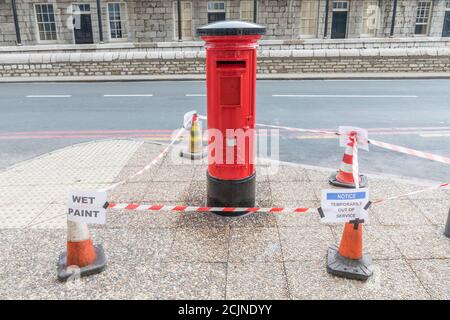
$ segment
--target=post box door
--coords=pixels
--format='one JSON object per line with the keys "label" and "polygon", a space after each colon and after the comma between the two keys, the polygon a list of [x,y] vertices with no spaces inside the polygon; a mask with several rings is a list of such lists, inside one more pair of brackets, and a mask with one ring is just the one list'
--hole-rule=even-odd
{"label": "post box door", "polygon": [[230,179],[244,177],[253,174],[254,169],[253,164],[254,151],[250,150],[254,148],[254,143],[253,130],[249,130],[254,127],[254,115],[253,92],[249,87],[252,83],[253,55],[251,51],[240,51],[231,57],[222,53],[216,56],[214,67],[217,81],[213,86],[215,100],[213,105],[218,106],[216,124],[216,128],[222,132],[223,136],[223,163],[216,166],[220,170],[222,175],[228,176]]}

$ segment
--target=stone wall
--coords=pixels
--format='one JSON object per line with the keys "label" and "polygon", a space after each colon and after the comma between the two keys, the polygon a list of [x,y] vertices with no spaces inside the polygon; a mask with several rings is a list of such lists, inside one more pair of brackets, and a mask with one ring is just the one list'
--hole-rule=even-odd
{"label": "stone wall", "polygon": [[[149,42],[172,41],[178,39],[176,23],[177,9],[176,0],[122,0],[126,5],[126,22],[124,22],[124,33],[128,36],[123,39],[110,39],[107,9],[107,1],[101,0],[103,36],[104,42]],[[34,3],[53,3],[55,9],[58,40],[52,42],[56,44],[74,44],[74,38],[73,31],[70,26],[71,17],[69,8],[72,3],[84,3],[90,5],[94,43],[99,43],[100,39],[97,15],[97,6],[95,0],[85,0],[77,2],[70,0],[21,0],[17,2],[18,17],[23,45],[46,44],[38,39]],[[299,39],[305,37],[300,28],[300,19],[304,0],[258,0],[257,15],[257,22],[267,27],[266,39]],[[398,8],[395,29],[395,37],[413,37],[418,0],[398,0]],[[16,40],[10,0],[0,0],[0,46],[14,45]],[[349,0],[349,8],[347,38],[362,38],[362,19],[365,0]],[[378,0],[379,18],[375,37],[389,37],[392,18],[392,6],[393,0]],[[442,33],[445,10],[445,0],[433,0],[433,6],[428,36],[439,37]],[[207,0],[182,0],[192,3],[192,34],[195,35],[195,28],[208,23]],[[318,4],[317,21],[317,32],[314,37],[320,39],[324,37],[326,0],[317,0]],[[224,0],[226,11],[226,19],[240,19],[240,0]],[[331,32],[333,10],[331,1],[328,14],[327,34],[329,39]],[[196,40],[193,36],[184,40]]]}
{"label": "stone wall", "polygon": [[[362,72],[378,73],[409,72],[450,72],[450,41],[441,41],[429,39],[422,39],[415,42],[405,41],[374,41],[367,43],[360,41],[329,41],[325,49],[322,42],[312,40],[299,42],[291,41],[266,41],[259,47],[258,72],[264,74],[323,73]],[[166,43],[153,44],[148,46],[104,45],[99,48],[80,50],[78,46],[61,47],[58,51],[53,48],[36,50],[34,46],[22,48],[21,53],[13,52],[18,48],[10,47],[9,52],[3,48],[0,58],[0,77],[92,76],[129,75],[150,75],[205,74],[205,53],[201,41],[191,43],[174,43],[170,46]]]}
{"label": "stone wall", "polygon": [[[55,61],[32,61],[25,63],[14,62],[0,65],[0,77],[38,77],[57,76],[61,77],[68,76],[85,76],[142,75],[182,75],[205,74],[205,58],[159,59],[146,58],[142,59],[125,59],[115,58],[114,54],[109,57],[98,58],[98,61],[82,61],[83,56],[71,55],[68,61],[55,57]],[[350,56],[295,57],[261,57],[258,61],[258,74],[294,74],[317,73],[366,73],[427,72],[448,72],[450,68],[450,55],[415,55],[411,54],[407,56]]]}
{"label": "stone wall", "polygon": [[[163,0],[141,1],[127,1],[129,34],[129,41],[140,42],[152,40],[156,42],[165,41],[172,41],[174,38],[174,6],[172,1]],[[106,31],[106,40],[108,40],[107,33]]]}
{"label": "stone wall", "polygon": [[11,2],[8,1],[4,3],[0,1],[0,44],[9,45],[14,45],[16,42],[16,37],[15,33],[13,16],[12,15]]}

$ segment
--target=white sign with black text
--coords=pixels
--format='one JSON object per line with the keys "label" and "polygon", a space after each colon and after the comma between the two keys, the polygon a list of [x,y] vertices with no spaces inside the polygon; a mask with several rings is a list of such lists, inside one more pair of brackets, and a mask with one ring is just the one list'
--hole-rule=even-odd
{"label": "white sign with black text", "polygon": [[92,224],[105,224],[106,220],[106,210],[104,206],[107,200],[106,192],[94,190],[77,190],[71,189],[67,191],[68,221],[81,222]]}
{"label": "white sign with black text", "polygon": [[337,223],[348,222],[357,219],[362,219],[367,221],[368,217],[368,213],[365,208],[369,200],[369,192],[368,188],[361,188],[357,189],[342,190],[332,189],[328,189],[322,190],[321,209],[323,216],[320,220],[325,223]]}

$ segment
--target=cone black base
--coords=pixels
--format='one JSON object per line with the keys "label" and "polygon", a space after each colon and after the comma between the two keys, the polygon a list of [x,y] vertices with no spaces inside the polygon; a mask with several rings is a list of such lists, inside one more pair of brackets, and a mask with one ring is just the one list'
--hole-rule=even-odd
{"label": "cone black base", "polygon": [[358,260],[349,259],[342,256],[339,252],[337,246],[332,246],[328,248],[327,259],[327,272],[336,276],[345,278],[365,281],[374,273],[371,267],[372,263],[372,260],[370,256],[367,252],[363,252],[363,257]]}
{"label": "cone black base", "polygon": [[[207,173],[207,207],[255,207],[256,180],[256,173],[249,177],[241,180],[223,180],[214,178]],[[214,212],[214,213],[226,216],[238,216],[249,213],[246,211],[234,211],[232,212]]]}
{"label": "cone black base", "polygon": [[106,267],[106,258],[103,247],[101,245],[97,245],[93,247],[95,247],[96,255],[96,260],[90,265],[84,267],[78,268],[73,268],[73,270],[68,270],[66,263],[67,259],[65,251],[60,255],[58,260],[57,267],[58,280],[62,281],[66,281],[73,276],[74,278],[87,276],[99,273],[103,271]]}
{"label": "cone black base", "polygon": [[[354,188],[356,187],[354,183],[353,184],[345,183],[338,181],[337,178],[338,172],[336,172],[330,175],[329,183],[335,186],[340,187],[350,188]],[[362,175],[360,175],[360,188],[364,188],[367,187],[368,183],[368,180],[366,176]]]}
{"label": "cone black base", "polygon": [[205,158],[207,153],[205,152],[192,153],[188,151],[182,151],[184,150],[180,151],[180,157],[182,157],[193,160],[196,160]]}

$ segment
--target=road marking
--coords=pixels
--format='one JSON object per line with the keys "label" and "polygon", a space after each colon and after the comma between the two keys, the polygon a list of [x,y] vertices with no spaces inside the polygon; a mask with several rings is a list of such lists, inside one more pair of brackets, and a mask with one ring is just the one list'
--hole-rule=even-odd
{"label": "road marking", "polygon": [[153,97],[153,94],[105,94],[104,97]]}
{"label": "road marking", "polygon": [[274,97],[297,97],[318,98],[418,98],[418,96],[414,95],[306,95],[284,94],[275,94],[271,96]]}
{"label": "road marking", "polygon": [[72,95],[27,95],[26,98],[68,98],[72,97]]}
{"label": "road marking", "polygon": [[413,80],[417,80],[415,79],[389,79],[385,78],[387,79],[325,79],[322,81],[329,82],[389,82],[396,81]]}
{"label": "road marking", "polygon": [[428,134],[428,133],[426,134],[420,134],[420,136],[425,138],[440,137],[450,137],[450,133],[432,133]]}
{"label": "road marking", "polygon": [[184,96],[189,97],[203,97],[207,95],[205,94],[187,94]]}

